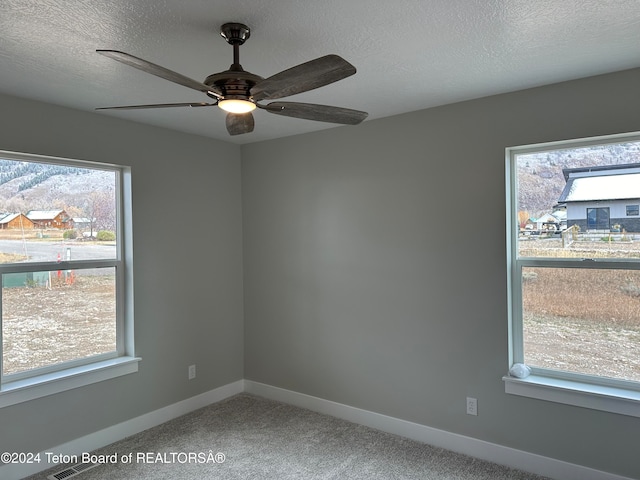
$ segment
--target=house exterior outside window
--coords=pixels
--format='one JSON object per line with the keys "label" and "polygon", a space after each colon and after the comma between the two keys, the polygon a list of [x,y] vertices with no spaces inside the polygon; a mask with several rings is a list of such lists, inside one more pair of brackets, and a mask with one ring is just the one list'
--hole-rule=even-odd
{"label": "house exterior outside window", "polygon": [[595,231],[608,232],[612,226],[617,225],[616,230],[625,230],[629,232],[640,232],[640,218],[630,218],[628,205],[632,202],[636,204],[640,203],[640,164],[636,163],[629,164],[597,165],[586,167],[564,168],[563,173],[566,183],[557,203],[566,205],[568,226],[576,225],[583,231]]}

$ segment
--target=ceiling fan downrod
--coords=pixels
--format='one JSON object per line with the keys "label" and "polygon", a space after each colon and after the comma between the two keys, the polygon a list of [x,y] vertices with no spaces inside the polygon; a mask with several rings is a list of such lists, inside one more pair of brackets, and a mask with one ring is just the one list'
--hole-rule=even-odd
{"label": "ceiling fan downrod", "polygon": [[250,37],[250,30],[248,26],[240,23],[224,23],[220,29],[220,34],[229,44],[233,46],[233,65],[240,65],[239,60],[239,46],[244,44],[246,40]]}

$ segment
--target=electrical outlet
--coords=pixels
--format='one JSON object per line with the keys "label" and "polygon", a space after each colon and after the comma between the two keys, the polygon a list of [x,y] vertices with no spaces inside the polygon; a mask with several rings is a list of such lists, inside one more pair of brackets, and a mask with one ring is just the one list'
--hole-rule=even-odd
{"label": "electrical outlet", "polygon": [[188,377],[190,381],[196,377],[196,365],[190,365],[188,368]]}
{"label": "electrical outlet", "polygon": [[478,415],[477,404],[477,399],[472,397],[467,397],[466,400],[466,412],[468,415],[472,415],[476,416]]}

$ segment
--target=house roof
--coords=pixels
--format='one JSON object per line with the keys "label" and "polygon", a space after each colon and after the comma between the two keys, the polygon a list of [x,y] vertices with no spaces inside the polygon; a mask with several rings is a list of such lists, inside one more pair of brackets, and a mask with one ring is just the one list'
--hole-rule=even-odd
{"label": "house roof", "polygon": [[0,219],[0,224],[5,224],[10,222],[21,215],[21,213],[7,213],[5,214],[1,214],[3,215]]}
{"label": "house roof", "polygon": [[572,176],[580,176],[603,175],[608,175],[620,173],[628,173],[625,171],[632,171],[636,170],[640,172],[640,163],[632,163],[628,164],[602,165],[585,167],[567,168],[563,168],[563,174],[566,182]]}
{"label": "house roof", "polygon": [[535,221],[539,223],[558,220],[554,215],[547,213],[537,218]]}
{"label": "house roof", "polygon": [[559,198],[559,203],[570,202],[599,201],[614,200],[640,199],[640,167],[637,163],[632,165],[623,165],[570,169],[565,169],[564,173],[567,180],[565,187]]}
{"label": "house roof", "polygon": [[32,210],[27,212],[26,216],[31,220],[52,220],[61,213],[65,210]]}

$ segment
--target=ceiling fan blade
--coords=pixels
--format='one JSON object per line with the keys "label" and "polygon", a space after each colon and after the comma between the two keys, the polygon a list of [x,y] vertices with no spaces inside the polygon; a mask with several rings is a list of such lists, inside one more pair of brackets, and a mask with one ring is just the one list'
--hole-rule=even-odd
{"label": "ceiling fan blade", "polygon": [[220,92],[216,91],[209,86],[178,73],[121,51],[113,50],[99,50],[96,50],[96,52],[103,55],[147,73],[151,74],[180,85],[203,92],[211,92],[220,95]]}
{"label": "ceiling fan blade", "polygon": [[338,81],[356,73],[356,68],[338,55],[327,55],[280,72],[257,83],[251,90],[251,94],[256,101],[267,99],[277,99],[308,91]]}
{"label": "ceiling fan blade", "polygon": [[228,113],[226,117],[226,126],[227,130],[230,135],[236,135],[248,133],[252,132],[254,129],[254,124],[255,124],[253,115],[250,113],[236,114],[232,113]]}
{"label": "ceiling fan blade", "polygon": [[213,103],[199,102],[197,103],[180,103],[158,104],[136,105],[125,106],[105,107],[99,107],[95,110],[118,110],[143,109],[163,108],[176,107],[197,107],[216,106],[217,104]]}
{"label": "ceiling fan blade", "polygon": [[359,124],[368,116],[367,112],[332,106],[293,102],[273,102],[261,107],[272,113],[280,115],[323,122],[353,125]]}

